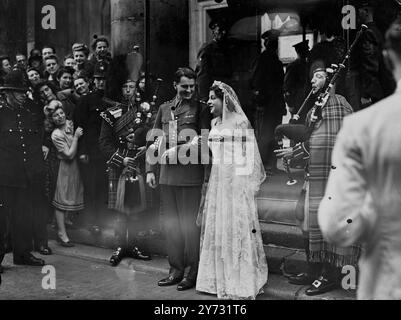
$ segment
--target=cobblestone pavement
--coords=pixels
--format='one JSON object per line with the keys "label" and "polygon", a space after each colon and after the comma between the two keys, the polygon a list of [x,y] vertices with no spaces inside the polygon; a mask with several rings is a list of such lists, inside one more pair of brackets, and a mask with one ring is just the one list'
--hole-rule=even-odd
{"label": "cobblestone pavement", "polygon": [[[2,283],[0,287],[0,300],[13,300],[17,299],[28,300],[91,300],[95,299],[106,300],[215,300],[216,296],[197,293],[194,289],[181,292],[177,291],[175,286],[169,287],[157,287],[157,281],[167,276],[168,263],[166,258],[156,256],[152,261],[142,261],[131,259],[124,259],[118,267],[111,267],[107,261],[113,250],[77,245],[73,248],[63,248],[51,241],[50,246],[55,254],[48,256],[34,255],[45,259],[47,266],[53,266],[55,271],[55,289],[43,289],[42,283],[48,284],[49,273],[41,267],[21,266],[13,265],[11,253],[7,255],[3,264],[5,271],[2,275]],[[284,277],[278,275],[270,274],[268,283],[265,288],[265,293],[257,298],[261,300],[274,300],[278,299],[293,300],[311,299],[303,294],[305,288],[288,284]],[[348,299],[354,299],[354,294],[339,290],[314,298],[319,300]]]}
{"label": "cobblestone pavement", "polygon": [[157,281],[168,274],[161,268],[165,266],[164,259],[160,258],[148,263],[149,268],[144,261],[137,265],[134,259],[124,259],[118,267],[111,267],[106,259],[86,257],[77,257],[65,255],[64,249],[59,249],[53,244],[55,254],[45,257],[35,254],[35,256],[44,258],[47,265],[54,266],[56,274],[56,289],[43,289],[42,282],[45,276],[50,275],[44,270],[42,274],[42,267],[18,266],[12,264],[12,255],[7,255],[3,264],[5,271],[2,275],[2,283],[0,287],[0,300],[28,299],[53,300],[64,299],[68,300],[105,299],[117,300],[138,299],[173,300],[180,299],[184,300],[203,299],[213,299],[213,296],[203,295],[198,294],[193,290],[178,292],[174,286],[161,288],[157,286]]}

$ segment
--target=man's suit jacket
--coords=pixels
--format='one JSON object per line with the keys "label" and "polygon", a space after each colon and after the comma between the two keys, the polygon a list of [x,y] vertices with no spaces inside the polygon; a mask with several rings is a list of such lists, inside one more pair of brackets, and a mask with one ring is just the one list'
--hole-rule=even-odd
{"label": "man's suit jacket", "polygon": [[360,278],[358,292],[358,299],[401,299],[401,159],[401,80],[397,90],[393,95],[366,109],[345,118],[342,128],[338,136],[332,157],[332,167],[327,186],[325,196],[319,207],[319,223],[323,233],[327,240],[339,246],[348,246],[355,243],[364,243],[364,252],[359,262],[360,270]]}

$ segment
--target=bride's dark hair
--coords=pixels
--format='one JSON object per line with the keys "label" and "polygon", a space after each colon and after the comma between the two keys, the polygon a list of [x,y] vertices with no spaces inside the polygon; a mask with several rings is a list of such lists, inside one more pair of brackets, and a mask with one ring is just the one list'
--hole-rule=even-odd
{"label": "bride's dark hair", "polygon": [[[212,87],[208,90],[214,92],[217,98],[219,98],[223,103],[224,97],[224,93],[222,89],[217,85],[212,85]],[[235,110],[234,106],[230,103],[227,103],[227,108],[229,111],[233,111]]]}
{"label": "bride's dark hair", "polygon": [[219,88],[220,87],[216,85],[212,85],[209,90],[210,91],[214,91],[214,92],[217,97],[218,98],[223,101],[224,95],[223,91]]}

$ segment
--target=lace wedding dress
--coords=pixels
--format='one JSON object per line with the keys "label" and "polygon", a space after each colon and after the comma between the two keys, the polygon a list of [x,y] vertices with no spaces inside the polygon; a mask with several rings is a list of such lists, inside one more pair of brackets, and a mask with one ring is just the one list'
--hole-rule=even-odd
{"label": "lace wedding dress", "polygon": [[[219,82],[214,82],[220,84],[224,91],[223,116],[212,121],[212,129],[209,136],[209,144],[213,157],[213,162],[203,212],[197,219],[201,226],[200,259],[196,290],[217,295],[221,299],[254,299],[262,290],[267,281],[268,275],[268,268],[263,246],[258,217],[255,196],[261,184],[266,177],[254,135],[249,123],[239,104],[238,99],[231,87]],[[232,112],[226,106],[231,103]]]}

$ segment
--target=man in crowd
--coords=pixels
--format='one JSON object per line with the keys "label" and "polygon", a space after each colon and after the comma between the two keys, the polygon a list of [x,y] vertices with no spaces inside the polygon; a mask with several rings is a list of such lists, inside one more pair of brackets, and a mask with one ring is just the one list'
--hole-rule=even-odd
{"label": "man in crowd", "polygon": [[74,86],[76,94],[80,97],[87,95],[89,92],[90,94],[89,85],[89,79],[84,75],[83,75],[76,77],[74,80]]}
{"label": "man in crowd", "polygon": [[[169,286],[177,284],[177,291],[186,290],[195,286],[198,271],[200,231],[196,224],[196,219],[200,204],[201,188],[204,178],[203,166],[199,164],[181,164],[180,152],[181,148],[188,147],[191,151],[191,144],[188,145],[187,137],[183,135],[182,129],[191,130],[199,135],[201,129],[210,129],[211,116],[209,108],[205,107],[194,98],[196,73],[191,69],[187,68],[179,68],[175,75],[174,84],[177,94],[173,100],[163,103],[160,107],[156,117],[153,134],[157,135],[163,131],[163,136],[158,137],[161,147],[158,153],[161,162],[159,183],[161,187],[161,200],[165,234],[167,242],[167,251],[170,267],[169,276],[159,281],[158,286]],[[147,182],[152,188],[156,188],[156,175],[157,163],[147,161]],[[159,148],[153,144],[149,147],[148,152]],[[190,267],[188,274],[184,274],[186,266]],[[195,144],[194,149],[199,147]]]}
{"label": "man in crowd", "polygon": [[399,17],[389,29],[386,34],[385,59],[397,82],[397,89],[394,94],[367,109],[346,118],[333,151],[332,168],[325,194],[319,209],[319,224],[325,237],[329,242],[342,247],[350,246],[356,243],[363,243],[365,249],[359,262],[360,272],[357,299],[401,299],[400,246],[401,239],[399,230],[401,226],[400,212],[401,202],[400,194],[401,186],[401,158],[400,127],[399,120],[401,116],[400,102],[401,96],[401,21]]}
{"label": "man in crowd", "polygon": [[260,36],[264,41],[264,45],[266,49],[259,57],[251,80],[251,86],[256,97],[257,105],[257,111],[255,123],[260,124],[256,126],[259,149],[261,153],[262,160],[266,168],[268,174],[274,174],[277,170],[277,160],[273,152],[277,145],[275,141],[274,132],[275,128],[282,122],[282,118],[286,113],[286,109],[283,92],[284,71],[282,62],[279,59],[277,51],[278,49],[278,43],[279,31],[275,30],[268,30]]}
{"label": "man in crowd", "polygon": [[[42,149],[43,115],[41,108],[31,102],[26,95],[29,85],[23,70],[13,70],[5,79],[4,85],[0,87],[0,92],[5,95],[5,99],[0,106],[0,225],[1,232],[0,243],[0,261],[3,257],[5,247],[4,238],[5,222],[8,218],[11,223],[13,258],[14,264],[39,266],[45,265],[44,261],[35,257],[31,254],[32,248],[32,224],[42,223],[41,218],[37,215],[38,211],[45,211],[43,206],[44,202],[45,168]],[[47,248],[47,234],[42,236],[43,243],[37,243],[38,249]],[[46,221],[43,226],[46,227]]]}
{"label": "man in crowd", "polygon": [[223,20],[212,20],[208,26],[212,30],[213,40],[202,47],[198,53],[198,64],[196,68],[197,77],[198,93],[199,98],[204,101],[208,101],[209,90],[214,80],[222,81],[228,84],[231,83],[232,70],[230,54],[226,38],[227,34],[227,28]]}
{"label": "man in crowd", "polygon": [[85,208],[88,223],[92,232],[97,233],[101,231],[99,224],[100,215],[105,209],[105,204],[107,200],[107,186],[108,184],[106,172],[107,168],[106,163],[106,159],[99,149],[99,140],[102,122],[100,114],[106,110],[107,106],[103,100],[106,83],[105,80],[105,69],[103,65],[99,63],[95,67],[94,79],[95,91],[81,97],[78,101],[74,116],[74,123],[85,130],[85,134],[80,141],[78,150],[78,154],[81,165],[81,171],[83,179],[85,195]]}
{"label": "man in crowd", "polygon": [[56,87],[58,87],[57,78],[57,73],[60,67],[58,59],[59,58],[55,55],[48,55],[45,59],[46,76],[47,80],[48,80],[53,83]]}
{"label": "man in crowd", "polygon": [[22,70],[26,70],[27,66],[27,60],[26,55],[25,55],[21,53],[17,53],[16,56],[16,63]]}
{"label": "man in crowd", "polygon": [[56,55],[56,51],[54,47],[46,45],[44,47],[43,45],[42,52],[42,57],[45,62],[45,60],[46,58],[51,55]]}
{"label": "man in crowd", "polygon": [[[296,114],[306,97],[308,93],[310,87],[308,79],[309,79],[308,72],[308,64],[307,60],[309,52],[308,40],[305,40],[296,44],[293,46],[297,54],[297,59],[288,65],[285,74],[283,88],[286,102],[289,108],[290,114]],[[299,119],[300,123],[303,123],[305,119],[306,113],[305,113]]]}
{"label": "man in crowd", "polygon": [[94,39],[91,45],[91,47],[94,53],[93,54],[90,60],[90,61],[92,65],[96,65],[96,63],[102,61],[105,63],[106,67],[110,64],[111,60],[111,54],[109,50],[109,41],[106,36],[100,35],[101,36],[94,35]]}
{"label": "man in crowd", "polygon": [[395,84],[390,72],[385,67],[382,53],[384,42],[383,36],[374,21],[374,12],[377,2],[373,0],[362,0],[358,9],[358,20],[360,24],[365,24],[368,28],[363,34],[350,61],[350,70],[347,79],[347,95],[350,96],[350,102],[355,110],[363,109],[380,100],[394,91]]}

